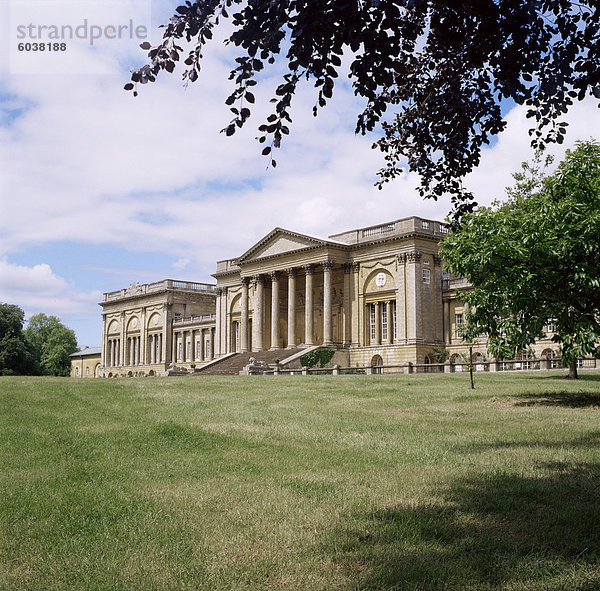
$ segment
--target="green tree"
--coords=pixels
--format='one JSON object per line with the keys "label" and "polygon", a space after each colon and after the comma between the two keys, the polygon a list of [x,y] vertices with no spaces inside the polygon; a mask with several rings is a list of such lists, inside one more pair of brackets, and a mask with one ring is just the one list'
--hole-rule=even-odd
{"label": "green tree", "polygon": [[4,303],[0,305],[0,375],[25,375],[31,373],[33,366],[33,358],[27,341],[23,331],[24,317],[24,311],[16,305]]}
{"label": "green tree", "polygon": [[[332,98],[339,74],[348,74],[355,94],[364,99],[365,109],[357,115],[356,132],[378,131],[376,144],[385,155],[385,166],[379,172],[382,183],[402,173],[401,159],[407,158],[410,169],[420,173],[422,195],[435,198],[451,193],[457,215],[473,208],[472,195],[463,189],[461,179],[479,163],[482,146],[507,126],[502,113],[503,100],[527,106],[532,123],[532,143],[536,148],[548,141],[563,141],[566,125],[559,120],[573,102],[591,94],[600,99],[600,8],[596,0],[499,0],[434,2],[430,0],[270,0],[196,0],[183,3],[164,28],[163,41],[154,48],[146,41],[140,46],[148,52],[148,64],[132,70],[131,81],[124,87],[137,95],[138,85],[153,82],[161,71],[172,73],[181,57],[185,57],[185,83],[198,80],[205,46],[219,24],[232,28],[228,41],[240,50],[230,77],[236,86],[226,101],[234,117],[223,130],[229,136],[246,123],[256,99],[253,89],[266,67],[276,68],[282,78],[274,93],[272,112],[259,128],[263,154],[272,159],[272,151],[290,131],[292,100],[299,84],[312,81],[315,88],[314,114]],[[188,52],[182,47],[182,40],[192,44]]]}
{"label": "green tree", "polygon": [[41,375],[68,376],[70,372],[70,355],[77,350],[77,340],[74,332],[63,325],[57,317],[40,313],[31,317],[24,332],[29,342],[34,356],[36,373]]}
{"label": "green tree", "polygon": [[551,176],[545,176],[538,159],[535,165],[524,164],[522,173],[515,175],[517,183],[508,193],[508,201],[481,208],[464,216],[460,226],[442,243],[442,254],[449,270],[468,277],[474,288],[464,296],[471,306],[470,322],[475,332],[488,336],[490,353],[500,358],[510,358],[544,335],[548,319],[552,318],[557,330],[552,339],[561,345],[563,363],[569,367],[569,377],[577,378],[576,358],[595,352],[600,336],[600,145],[597,141],[578,142]]}

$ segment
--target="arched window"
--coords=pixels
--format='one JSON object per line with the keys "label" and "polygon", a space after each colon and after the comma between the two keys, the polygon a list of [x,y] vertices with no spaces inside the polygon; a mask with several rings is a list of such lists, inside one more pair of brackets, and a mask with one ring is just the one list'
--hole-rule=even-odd
{"label": "arched window", "polygon": [[430,368],[431,361],[428,355],[426,355],[424,359],[425,369],[424,368],[425,373],[430,373],[431,371],[431,366]]}
{"label": "arched window", "polygon": [[383,372],[383,360],[381,356],[380,355],[376,355],[372,358],[371,362],[371,366],[373,369],[373,373],[376,374],[382,374]]}

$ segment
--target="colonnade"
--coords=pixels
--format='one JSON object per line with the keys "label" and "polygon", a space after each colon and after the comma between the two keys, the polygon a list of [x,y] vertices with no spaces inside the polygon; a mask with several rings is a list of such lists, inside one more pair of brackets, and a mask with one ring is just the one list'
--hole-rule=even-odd
{"label": "colonnade", "polygon": [[120,337],[107,339],[107,358],[105,364],[108,367],[141,365],[163,363],[164,361],[162,352],[163,338],[163,333],[154,333],[147,336],[148,341],[145,352],[142,348],[142,336],[136,336],[127,337],[125,343],[125,351],[122,350],[122,341]]}
{"label": "colonnade", "polygon": [[177,363],[192,362],[190,363],[209,361],[214,358],[214,341],[215,339],[214,330],[211,326],[207,328],[183,330],[179,330],[174,333],[172,359]]}
{"label": "colonnade", "polygon": [[[296,327],[296,293],[299,274],[303,272],[305,285],[304,342],[307,346],[315,345],[314,320],[314,312],[315,302],[313,290],[314,284],[314,276],[318,268],[322,268],[323,278],[323,345],[333,345],[332,306],[332,278],[335,261],[329,259],[317,264],[311,264],[271,272],[267,275],[263,274],[242,277],[240,309],[241,313],[239,342],[241,352],[250,351],[249,316],[249,287],[251,281],[255,289],[252,322],[252,350],[257,351],[264,350],[266,329],[270,332],[271,350],[278,349],[281,340],[280,325],[280,288],[283,280],[287,280],[287,349],[294,348],[297,340]],[[271,319],[271,327],[265,327],[265,315],[267,302],[265,302],[265,285],[269,277],[271,285],[270,315]]]}

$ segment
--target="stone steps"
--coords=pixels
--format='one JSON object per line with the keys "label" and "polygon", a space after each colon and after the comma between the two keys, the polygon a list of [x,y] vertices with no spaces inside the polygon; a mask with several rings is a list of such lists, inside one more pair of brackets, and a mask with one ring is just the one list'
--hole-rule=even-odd
{"label": "stone steps", "polygon": [[263,361],[270,365],[274,365],[276,360],[282,360],[293,354],[294,350],[275,350],[271,351],[262,351],[238,353],[221,361],[213,364],[204,370],[202,369],[196,372],[196,375],[239,375],[240,371],[249,363],[250,358],[254,358],[258,361]]}

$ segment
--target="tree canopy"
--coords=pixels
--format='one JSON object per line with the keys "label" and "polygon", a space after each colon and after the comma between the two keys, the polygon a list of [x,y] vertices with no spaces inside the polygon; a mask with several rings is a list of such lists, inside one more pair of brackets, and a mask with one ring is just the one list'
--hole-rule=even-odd
{"label": "tree canopy", "polygon": [[33,366],[33,358],[28,346],[28,343],[23,332],[24,312],[18,306],[11,304],[4,303],[0,305],[0,375],[21,375],[30,373]]}
{"label": "tree canopy", "polygon": [[447,267],[453,272],[467,276],[474,288],[463,296],[471,305],[470,325],[489,338],[488,348],[492,354],[500,358],[510,358],[544,335],[549,319],[556,328],[552,339],[561,345],[563,363],[569,366],[571,377],[577,377],[576,358],[594,353],[600,339],[600,145],[597,141],[578,142],[575,150],[569,152],[554,174],[545,177],[539,161],[535,165],[524,164],[522,172],[515,175],[516,184],[509,192],[509,201],[478,209],[464,216],[459,227],[443,242],[441,252]]}
{"label": "tree canopy", "polygon": [[74,331],[63,325],[57,317],[41,313],[32,316],[25,331],[25,335],[31,347],[35,362],[35,373],[41,375],[68,376],[70,372],[70,355],[77,350],[77,341]]}
{"label": "tree canopy", "polygon": [[[147,41],[140,46],[148,52],[148,64],[132,70],[131,81],[124,88],[137,94],[138,84],[153,82],[161,71],[173,72],[180,57],[185,57],[183,77],[186,83],[199,79],[205,45],[213,36],[213,30],[227,21],[233,30],[227,40],[240,50],[230,77],[235,87],[226,100],[234,117],[223,130],[229,136],[246,123],[256,99],[253,89],[266,67],[283,65],[286,71],[274,92],[272,112],[259,128],[263,154],[272,160],[272,152],[290,130],[292,100],[299,84],[307,80],[315,85],[314,115],[331,100],[339,74],[348,74],[355,94],[365,100],[365,109],[357,115],[356,133],[379,132],[375,144],[384,154],[385,164],[379,172],[381,184],[403,173],[401,162],[406,158],[410,169],[421,175],[421,195],[435,199],[446,193],[451,195],[456,215],[473,209],[472,195],[462,185],[462,178],[479,164],[482,146],[504,129],[503,102],[528,106],[527,114],[532,120],[532,145],[538,148],[551,141],[562,142],[566,129],[561,119],[573,102],[591,94],[600,99],[600,8],[596,0],[484,0],[479,2],[415,0],[194,0],[181,5],[164,28],[163,41],[154,48]],[[184,49],[182,40],[192,45]]]}

